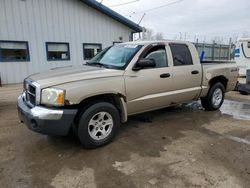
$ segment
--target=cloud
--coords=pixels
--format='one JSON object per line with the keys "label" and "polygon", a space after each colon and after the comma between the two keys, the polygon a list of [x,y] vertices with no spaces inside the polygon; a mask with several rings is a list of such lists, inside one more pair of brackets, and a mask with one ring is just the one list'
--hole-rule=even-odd
{"label": "cloud", "polygon": [[[184,36],[184,33],[192,39],[196,36],[209,39],[216,36],[224,37],[226,38],[240,36],[245,32],[250,32],[250,0],[237,0],[239,1],[231,0],[184,0],[184,1],[152,11],[146,12],[146,15],[141,23],[142,26],[148,27],[153,29],[157,32],[162,32],[167,38],[173,38],[180,35],[180,31]],[[152,1],[148,0],[141,0],[137,2],[112,8],[116,11],[138,23],[143,14],[143,11],[177,0],[156,0]],[[127,1],[125,0],[111,0],[107,1],[103,1],[107,6]],[[131,17],[127,16],[131,14]]]}

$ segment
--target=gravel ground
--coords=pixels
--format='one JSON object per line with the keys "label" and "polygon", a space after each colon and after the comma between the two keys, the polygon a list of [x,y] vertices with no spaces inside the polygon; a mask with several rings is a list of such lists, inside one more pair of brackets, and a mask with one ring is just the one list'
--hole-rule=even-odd
{"label": "gravel ground", "polygon": [[19,122],[16,109],[16,98],[21,92],[21,85],[13,85],[0,88],[0,187],[106,187],[183,187],[223,187],[227,188],[250,187],[250,96],[244,96],[235,91],[227,94],[227,99],[219,111],[213,112],[203,111],[198,101],[172,108],[168,108],[131,117],[128,122],[122,125],[121,129],[114,142],[104,147],[93,150],[86,150],[82,148],[78,140],[71,136],[63,137],[55,137],[42,135],[32,132]]}

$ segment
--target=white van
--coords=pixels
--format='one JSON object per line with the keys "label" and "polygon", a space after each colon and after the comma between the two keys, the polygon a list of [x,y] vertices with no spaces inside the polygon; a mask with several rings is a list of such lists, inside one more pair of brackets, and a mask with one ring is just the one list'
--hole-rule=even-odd
{"label": "white van", "polygon": [[235,52],[235,60],[239,68],[239,72],[240,76],[246,76],[246,70],[249,69],[250,69],[250,38],[242,38],[240,39],[239,39],[236,45]]}

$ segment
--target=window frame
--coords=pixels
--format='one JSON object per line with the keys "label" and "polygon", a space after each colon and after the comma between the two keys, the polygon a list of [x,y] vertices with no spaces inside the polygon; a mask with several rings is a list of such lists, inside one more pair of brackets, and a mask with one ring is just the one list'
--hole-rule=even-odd
{"label": "window frame", "polygon": [[84,49],[85,51],[85,46],[90,45],[95,45],[100,47],[100,53],[102,50],[102,43],[83,43],[82,45],[83,49],[82,47],[83,52],[82,50],[83,54],[83,60],[89,60],[93,58],[94,57],[90,58],[86,58],[85,56]]}
{"label": "window frame", "polygon": [[113,41],[113,45],[119,44],[124,42],[122,41]]}
{"label": "window frame", "polygon": [[28,41],[24,41],[8,40],[0,40],[0,44],[1,42],[6,43],[24,43],[26,44],[27,58],[28,59],[22,60],[6,60],[2,59],[2,55],[1,50],[0,48],[0,62],[30,62],[30,56],[29,45]]}
{"label": "window frame", "polygon": [[[187,66],[191,66],[195,64],[194,63],[192,55],[190,49],[188,45],[184,43],[169,43],[169,47],[172,55],[173,67]],[[173,52],[171,48],[171,45],[182,45],[187,47],[188,51],[189,54],[191,58],[191,62],[192,64],[177,65],[175,65],[174,60],[174,56]]]}
{"label": "window frame", "polygon": [[[46,49],[46,53],[47,61],[70,61],[71,60],[70,53],[70,46],[69,42],[45,42]],[[68,57],[67,59],[49,59],[49,54],[48,56],[49,51],[48,50],[48,45],[51,44],[66,44],[68,48],[68,49],[67,53]]]}

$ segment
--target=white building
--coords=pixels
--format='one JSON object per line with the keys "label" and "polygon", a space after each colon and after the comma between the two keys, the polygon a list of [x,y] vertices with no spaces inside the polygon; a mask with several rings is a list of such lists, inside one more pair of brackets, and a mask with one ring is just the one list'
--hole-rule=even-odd
{"label": "white building", "polygon": [[94,0],[0,0],[0,75],[2,84],[19,83],[28,75],[39,72],[58,67],[82,64],[88,59],[102,49],[107,47],[117,42],[123,42],[131,40],[133,33],[141,32],[141,27],[133,22],[129,20],[108,8]]}

